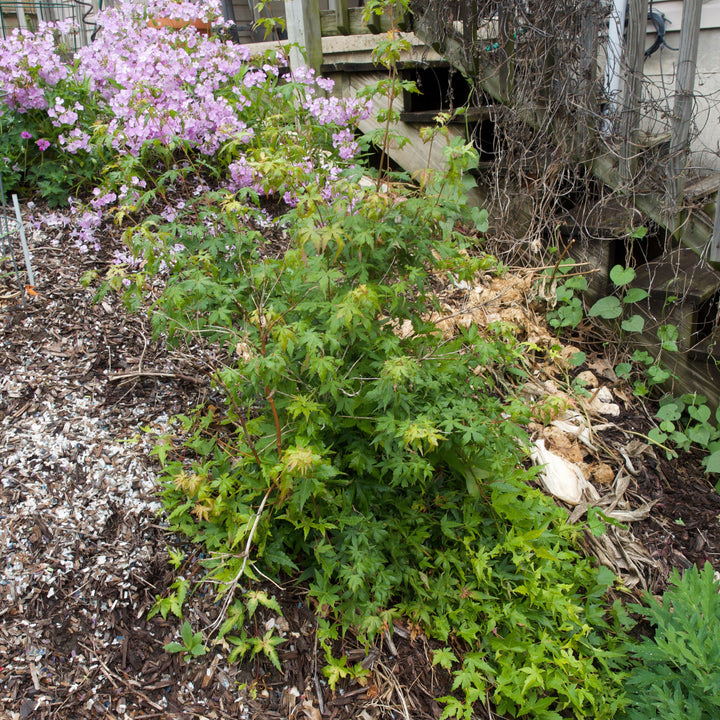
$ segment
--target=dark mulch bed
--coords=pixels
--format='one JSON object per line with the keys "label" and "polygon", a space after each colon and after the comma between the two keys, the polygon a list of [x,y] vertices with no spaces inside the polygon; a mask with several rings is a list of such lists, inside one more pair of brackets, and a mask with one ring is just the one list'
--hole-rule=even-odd
{"label": "dark mulch bed", "polygon": [[[325,682],[315,639],[316,620],[300,586],[267,587],[282,605],[284,621],[267,610],[253,619],[259,629],[275,622],[288,641],[278,648],[283,675],[259,656],[231,668],[215,650],[189,665],[163,651],[164,644],[177,638],[180,624],[174,616],[146,618],[157,597],[166,595],[177,574],[168,566],[168,547],[183,549],[190,559],[181,571],[190,574],[199,571],[192,561],[198,551],[169,535],[159,519],[153,487],[158,468],[150,455],[154,435],[174,431],[168,417],[213,396],[206,369],[213,365],[212,349],[197,347],[171,351],[153,341],[146,319],[129,315],[112,297],[94,304],[93,291],[78,284],[85,270],[106,270],[114,240],[98,255],[80,255],[37,235],[34,248],[37,294],[21,302],[12,273],[0,273],[0,305],[3,315],[0,337],[0,471],[0,548],[7,562],[0,578],[0,713],[10,719],[289,718],[438,718],[441,710],[434,698],[449,692],[448,676],[431,665],[429,641],[402,628],[369,650],[347,641],[336,649],[371,671],[366,685],[344,683],[332,693]],[[630,536],[644,545],[653,567],[644,580],[651,592],[661,593],[671,570],[709,561],[720,571],[720,500],[695,456],[669,461],[657,452],[646,452],[633,462],[628,492],[634,506],[655,500],[650,517],[630,524]],[[602,431],[603,460],[618,466],[626,462],[620,449],[649,426],[646,413],[627,407],[611,428]],[[194,627],[209,626],[219,609],[210,595],[196,594],[187,607]]]}

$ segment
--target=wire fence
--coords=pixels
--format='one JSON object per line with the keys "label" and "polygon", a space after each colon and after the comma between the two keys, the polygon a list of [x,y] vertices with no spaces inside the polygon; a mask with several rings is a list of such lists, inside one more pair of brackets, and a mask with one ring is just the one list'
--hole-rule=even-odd
{"label": "wire fence", "polygon": [[90,42],[95,29],[94,15],[102,5],[102,0],[0,0],[0,31],[4,39],[17,28],[35,31],[40,22],[49,22],[70,19],[74,20],[74,29],[60,38],[69,51],[74,51]]}

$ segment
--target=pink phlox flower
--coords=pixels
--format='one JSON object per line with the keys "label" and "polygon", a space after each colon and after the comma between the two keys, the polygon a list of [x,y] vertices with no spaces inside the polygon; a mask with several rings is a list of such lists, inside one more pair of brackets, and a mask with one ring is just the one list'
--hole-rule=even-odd
{"label": "pink phlox flower", "polygon": [[74,125],[78,118],[78,114],[72,110],[67,110],[58,117],[58,122],[61,124],[70,125]]}
{"label": "pink phlox flower", "polygon": [[300,66],[291,72],[283,75],[283,80],[292,81],[305,85],[313,85],[315,82],[315,71],[311,68],[304,66]]}
{"label": "pink phlox flower", "polygon": [[101,189],[96,187],[93,191],[94,198],[90,201],[90,205],[97,211],[98,211],[117,200],[117,196],[115,192],[110,192],[103,194]]}
{"label": "pink phlox flower", "polygon": [[41,152],[43,152],[48,149],[51,145],[49,141],[43,138],[42,138],[36,141],[36,143]]}
{"label": "pink phlox flower", "polygon": [[255,183],[256,177],[256,173],[254,169],[248,165],[246,158],[240,158],[239,160],[230,164],[228,168],[231,180],[228,186],[230,190],[235,192],[243,188],[250,187]]}
{"label": "pink phlox flower", "polygon": [[333,145],[338,151],[339,157],[344,160],[348,160],[354,157],[359,151],[359,145],[355,139],[354,133],[350,130],[344,129],[336,133],[333,133],[332,138]]}
{"label": "pink phlox flower", "polygon": [[166,206],[160,214],[161,217],[167,221],[165,222],[172,223],[177,219],[178,215],[177,211],[172,207],[170,205],[166,205]]}
{"label": "pink phlox flower", "polygon": [[91,135],[75,127],[70,133],[70,137],[65,140],[64,145],[65,150],[70,153],[76,154],[78,150],[90,151],[90,146]]}
{"label": "pink phlox flower", "polygon": [[244,76],[243,81],[244,86],[249,89],[256,86],[260,85],[267,80],[267,75],[261,70],[251,70]]}
{"label": "pink phlox flower", "polygon": [[335,81],[329,78],[319,77],[316,80],[316,84],[323,90],[327,92],[331,92],[335,85]]}

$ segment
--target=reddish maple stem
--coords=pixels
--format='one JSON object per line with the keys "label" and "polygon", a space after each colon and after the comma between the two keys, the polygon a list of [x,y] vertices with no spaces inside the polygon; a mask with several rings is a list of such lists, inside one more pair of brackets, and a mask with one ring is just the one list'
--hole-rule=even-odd
{"label": "reddish maple stem", "polygon": [[273,397],[274,391],[270,391],[267,387],[265,389],[266,393],[266,397],[270,405],[274,420],[276,432],[276,443],[278,454],[278,458],[280,459],[282,455],[282,447],[281,428],[279,418]]}

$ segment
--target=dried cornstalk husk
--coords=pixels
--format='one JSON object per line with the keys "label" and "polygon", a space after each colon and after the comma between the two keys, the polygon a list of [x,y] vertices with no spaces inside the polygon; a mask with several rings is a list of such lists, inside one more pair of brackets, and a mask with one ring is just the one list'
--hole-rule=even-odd
{"label": "dried cornstalk husk", "polygon": [[592,498],[600,497],[592,484],[587,481],[581,469],[575,464],[546,449],[544,439],[540,439],[534,443],[531,453],[533,463],[543,468],[539,476],[540,480],[547,491],[555,497],[571,505],[577,505],[582,501],[583,493],[587,492]]}

